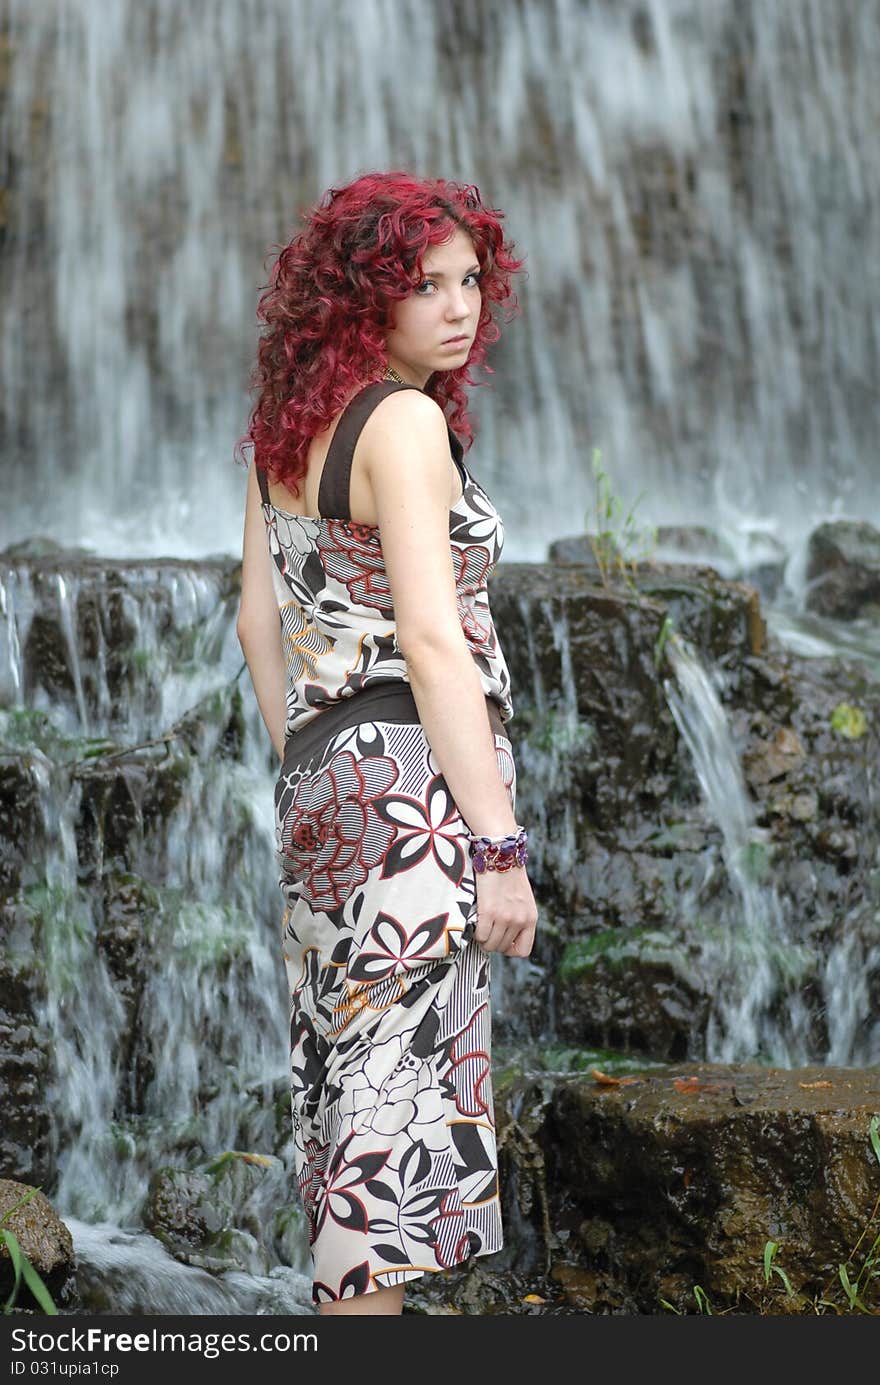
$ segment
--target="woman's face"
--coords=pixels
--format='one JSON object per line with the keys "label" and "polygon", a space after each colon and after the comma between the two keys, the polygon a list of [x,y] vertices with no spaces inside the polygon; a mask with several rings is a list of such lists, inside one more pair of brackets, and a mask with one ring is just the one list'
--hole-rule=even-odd
{"label": "woman's face", "polygon": [[430,246],[423,257],[423,281],[403,300],[392,305],[396,325],[386,336],[390,365],[408,382],[423,388],[433,372],[460,368],[466,361],[476,334],[482,303],[479,283],[480,267],[471,238],[460,226],[446,243]]}

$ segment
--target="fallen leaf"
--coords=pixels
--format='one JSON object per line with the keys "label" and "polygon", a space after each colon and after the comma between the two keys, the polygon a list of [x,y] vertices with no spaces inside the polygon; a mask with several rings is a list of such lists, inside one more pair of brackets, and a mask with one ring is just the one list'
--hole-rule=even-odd
{"label": "fallen leaf", "polygon": [[601,1085],[618,1085],[620,1080],[618,1077],[610,1076],[595,1068],[591,1070],[591,1074],[596,1082]]}
{"label": "fallen leaf", "polygon": [[528,1294],[521,1300],[525,1303],[542,1304],[546,1302],[544,1298],[536,1294]]}
{"label": "fallen leaf", "polygon": [[819,1080],[812,1082],[799,1082],[799,1086],[806,1089],[811,1088],[831,1088],[833,1084],[830,1080]]}
{"label": "fallen leaf", "polygon": [[688,1077],[673,1079],[673,1084],[676,1090],[682,1093],[693,1093],[702,1091],[709,1092],[716,1092],[722,1089],[719,1084],[702,1082],[697,1076],[690,1076]]}
{"label": "fallen leaf", "polygon": [[591,1069],[591,1074],[594,1078],[597,1084],[609,1086],[626,1085],[640,1082],[642,1080],[639,1076],[629,1075],[618,1077],[608,1075],[597,1069]]}

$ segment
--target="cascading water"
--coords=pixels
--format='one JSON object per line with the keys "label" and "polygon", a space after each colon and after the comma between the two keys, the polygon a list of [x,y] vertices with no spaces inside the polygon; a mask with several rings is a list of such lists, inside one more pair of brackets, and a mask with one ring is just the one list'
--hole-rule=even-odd
{"label": "cascading water", "polygon": [[[78,561],[40,562],[8,550],[0,574],[0,739],[35,789],[34,841],[9,937],[14,959],[43,972],[35,1018],[51,1038],[49,1152],[58,1177],[53,1201],[73,1229],[84,1285],[113,1286],[112,1312],[291,1312],[308,1303],[305,1236],[276,1122],[285,1120],[287,1042],[271,826],[272,761],[235,637],[228,559],[240,553],[244,482],[231,451],[247,420],[246,390],[265,251],[295,233],[299,208],[365,169],[400,166],[477,183],[487,202],[500,204],[530,274],[518,290],[525,314],[502,337],[488,394],[472,391],[479,434],[470,462],[505,514],[507,560],[543,559],[552,538],[582,528],[594,487],[586,460],[597,445],[623,500],[646,493],[640,517],[657,524],[715,524],[733,554],[748,558],[766,537],[793,553],[784,581],[797,602],[804,535],[817,520],[851,512],[880,522],[873,381],[877,370],[876,262],[863,252],[879,167],[865,158],[880,120],[880,21],[862,0],[558,0],[544,4],[342,0],[331,11],[305,0],[171,1],[7,0],[0,33],[10,63],[0,77],[0,134],[8,154],[0,285],[5,437],[0,546],[34,535],[85,548]],[[696,896],[682,896],[676,922],[717,998],[706,1037],[710,1057],[803,1062],[806,1019],[799,981],[817,958],[791,939],[790,919],[769,878],[713,672],[674,642],[665,694],[722,842],[708,869],[724,872],[731,890],[710,918]],[[568,618],[548,603],[523,601],[518,630],[528,649],[541,736],[519,745],[520,798],[535,803],[534,866],[550,851],[561,873],[578,871],[571,767],[602,752],[577,712]],[[178,1263],[139,1228],[152,1174],[234,1151],[263,1157],[239,1202],[233,1255],[221,1274]],[[867,978],[880,964],[869,930],[834,940],[815,983],[827,1015],[827,1062],[877,1063],[880,1043]],[[528,991],[546,984],[552,1034],[555,984],[533,963],[495,966],[497,1020],[513,1042],[525,1037]],[[806,653],[835,649],[830,630],[769,610],[768,623]],[[560,662],[561,699],[545,696],[531,622],[545,623]],[[878,668],[876,646],[863,628],[842,632]],[[542,841],[542,802],[555,807],[555,834]],[[179,563],[103,562],[156,555]],[[103,930],[112,903],[115,952]]]}
{"label": "cascading water", "polygon": [[[287,1117],[287,1028],[265,730],[246,679],[234,630],[235,600],[221,570],[187,571],[174,563],[142,571],[86,570],[76,564],[34,574],[26,564],[4,572],[5,647],[10,653],[0,678],[15,704],[0,714],[0,742],[28,768],[37,804],[33,869],[24,874],[9,956],[40,973],[32,1013],[50,1048],[46,1106],[53,1203],[73,1231],[81,1287],[119,1311],[212,1312],[301,1311],[310,1305],[305,1228],[279,1126]],[[249,1231],[236,1229],[233,1252],[216,1280],[192,1263],[187,1271],[140,1229],[151,1178],[162,1168],[184,1168],[231,1152],[247,1155],[261,1174],[241,1203]],[[57,665],[69,674],[47,720],[44,686],[23,706],[27,672],[52,670],[35,641],[51,632],[61,644]],[[124,618],[130,647],[83,638],[116,630]],[[121,696],[130,672],[139,677],[142,697]],[[124,1271],[125,1291],[110,1287]]]}
{"label": "cascading water", "polygon": [[[536,875],[552,903],[549,919],[561,925],[564,940],[583,939],[587,952],[567,951],[562,971],[577,957],[589,957],[591,943],[606,937],[610,966],[637,952],[646,969],[652,961],[664,969],[660,987],[683,983],[695,1013],[705,1000],[705,1017],[690,1028],[687,1053],[714,1062],[756,1061],[789,1068],[817,1062],[866,1066],[880,1055],[880,1026],[875,1017],[878,958],[876,911],[867,882],[876,876],[880,844],[869,804],[876,798],[869,752],[864,774],[866,826],[856,837],[850,903],[818,860],[811,876],[809,858],[757,817],[773,812],[773,796],[761,803],[746,785],[734,720],[742,727],[743,705],[725,706],[731,675],[703,655],[680,632],[661,642],[667,663],[647,675],[638,662],[647,629],[638,625],[639,603],[618,591],[603,594],[587,574],[568,584],[540,575],[540,591],[529,595],[527,581],[514,581],[515,595],[504,600],[505,621],[518,633],[514,685],[521,690],[517,756],[521,816],[532,824]],[[665,731],[658,720],[647,727],[651,688],[655,684],[674,721],[681,750],[670,760]],[[519,974],[510,983],[509,1010],[527,1017],[533,979]],[[547,1019],[542,1040],[553,1041],[566,1016],[558,1014],[552,969],[547,974]],[[651,763],[664,784],[660,801],[654,804]]]}
{"label": "cascading water", "polygon": [[473,391],[481,431],[474,464],[503,504],[511,558],[535,559],[588,508],[590,449],[600,446],[617,491],[628,501],[644,490],[652,523],[715,523],[738,553],[770,530],[789,550],[814,522],[842,512],[880,520],[876,458],[877,272],[868,237],[878,189],[880,23],[876,4],[853,0],[557,0],[540,3],[339,0],[329,9],[310,0],[111,0],[7,0],[1,34],[9,60],[0,87],[3,144],[8,152],[0,290],[7,434],[0,544],[34,530],[111,555],[236,553],[240,540],[243,480],[231,452],[247,421],[245,383],[256,340],[255,307],[268,253],[296,232],[300,208],[367,168],[407,167],[476,183],[488,202],[501,205],[530,273],[518,291],[524,312],[502,339],[489,392]]}
{"label": "cascading water", "polygon": [[664,687],[675,721],[691,755],[709,813],[723,833],[722,864],[733,893],[729,904],[704,921],[697,900],[686,902],[675,926],[690,937],[695,965],[704,972],[715,1002],[707,1028],[706,1047],[708,1059],[723,1062],[764,1059],[789,1067],[811,1061],[808,1043],[810,1024],[799,985],[809,972],[809,958],[790,932],[784,906],[766,869],[768,833],[757,827],[726,716],[713,677],[678,635],[666,644],[675,679],[665,679]]}
{"label": "cascading water", "polygon": [[[225,566],[144,565],[136,582],[132,566],[61,561],[9,564],[3,573],[2,747],[25,765],[37,792],[38,818],[9,945],[12,957],[37,963],[44,981],[34,1016],[52,1044],[46,1099],[55,1205],[74,1233],[82,1284],[100,1302],[105,1285],[125,1274],[125,1293],[111,1295],[112,1311],[289,1312],[308,1306],[305,1231],[278,1125],[287,1123],[287,1043],[270,807],[273,763],[234,635],[235,594]],[[800,982],[818,958],[792,935],[784,906],[764,868],[765,836],[755,827],[716,674],[708,672],[682,639],[672,637],[665,693],[699,782],[706,814],[720,828],[721,846],[708,848],[704,873],[667,916],[671,944],[682,941],[714,1002],[706,1037],[708,1056],[725,1062],[757,1056],[785,1066],[815,1060]],[[547,599],[520,598],[516,609],[533,686],[520,686],[520,706],[533,706],[539,734],[520,737],[518,771],[535,843],[534,868],[573,878],[579,873],[576,777],[602,753],[593,728],[579,717],[573,630],[565,609]],[[231,1263],[173,1265],[159,1242],[142,1231],[144,1207],[156,1172],[229,1156],[234,1150],[257,1159],[263,1174],[241,1200]],[[830,947],[821,968],[822,999],[828,1016],[828,1062],[876,1062],[867,978],[880,960],[869,933],[852,932]],[[533,962],[498,959],[494,966],[495,1014],[506,1054],[555,1039],[553,977]],[[559,686],[548,692],[531,631],[542,629],[556,660]],[[720,869],[730,888],[708,907],[701,890]],[[547,1001],[547,1022],[539,1037],[530,1010],[538,994]],[[135,672],[140,696],[128,694]],[[124,619],[128,645],[117,639]]]}

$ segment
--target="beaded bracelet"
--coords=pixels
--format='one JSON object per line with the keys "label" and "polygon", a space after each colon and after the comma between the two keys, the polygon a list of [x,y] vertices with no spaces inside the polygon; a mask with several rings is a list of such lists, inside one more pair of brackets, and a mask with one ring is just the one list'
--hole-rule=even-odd
{"label": "beaded bracelet", "polygon": [[515,866],[524,866],[528,860],[527,849],[528,835],[524,826],[517,826],[516,831],[497,838],[470,834],[469,853],[473,861],[474,870],[479,873],[489,870],[505,871]]}

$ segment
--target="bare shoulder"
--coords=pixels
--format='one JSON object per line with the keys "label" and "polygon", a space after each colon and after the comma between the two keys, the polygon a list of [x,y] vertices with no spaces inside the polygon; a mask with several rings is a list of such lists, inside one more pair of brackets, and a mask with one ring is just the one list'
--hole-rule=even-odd
{"label": "bare shoulder", "polygon": [[391,592],[399,647],[406,652],[422,648],[467,650],[459,617],[449,524],[451,474],[455,472],[445,416],[440,405],[419,390],[400,390],[383,399],[371,414],[364,429],[371,428],[370,447],[365,466],[382,540],[382,552]]}
{"label": "bare shoulder", "polygon": [[434,484],[443,483],[448,488],[451,462],[446,418],[440,405],[419,389],[397,390],[382,400],[370,414],[363,429],[363,460],[367,474],[373,487],[395,483],[406,470],[412,476],[413,462],[416,457],[419,463],[418,471]]}
{"label": "bare shoulder", "polygon": [[[432,433],[442,439],[447,437],[446,420],[441,406],[421,390],[413,388],[394,391],[381,400],[371,412],[364,427],[365,442],[371,437],[387,443],[391,435],[402,431],[406,433],[415,428],[420,436],[430,437]],[[368,452],[373,451],[374,447],[368,446]]]}

